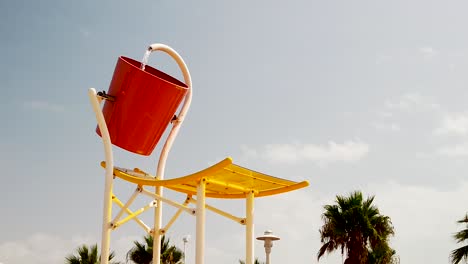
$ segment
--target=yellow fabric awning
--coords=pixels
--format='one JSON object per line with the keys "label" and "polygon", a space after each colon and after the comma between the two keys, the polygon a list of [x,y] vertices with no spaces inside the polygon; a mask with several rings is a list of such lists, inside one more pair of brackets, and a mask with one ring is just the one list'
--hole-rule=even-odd
{"label": "yellow fabric awning", "polygon": [[[153,176],[138,169],[130,170],[122,168],[114,167],[114,175],[124,180],[143,186],[161,186],[179,192],[191,195],[196,195],[198,182],[204,178],[207,184],[205,192],[206,197],[217,198],[232,199],[245,198],[247,193],[253,191],[256,197],[268,196],[287,192],[306,187],[309,185],[308,181],[296,182],[271,176],[242,167],[233,163],[231,158],[227,158],[208,168],[193,174],[177,178],[164,180],[158,180]],[[100,164],[105,168],[105,161]]]}

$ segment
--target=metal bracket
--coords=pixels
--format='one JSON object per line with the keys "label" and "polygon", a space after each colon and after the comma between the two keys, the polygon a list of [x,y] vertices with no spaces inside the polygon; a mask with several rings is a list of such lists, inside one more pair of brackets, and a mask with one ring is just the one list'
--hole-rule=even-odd
{"label": "metal bracket", "polygon": [[115,98],[117,97],[106,94],[106,92],[104,91],[99,91],[101,92],[97,92],[97,96],[98,96],[104,99],[104,100],[111,101],[111,102],[115,101]]}
{"label": "metal bracket", "polygon": [[175,124],[180,122],[179,117],[178,119],[177,115],[174,114],[174,115],[170,122],[171,124]]}

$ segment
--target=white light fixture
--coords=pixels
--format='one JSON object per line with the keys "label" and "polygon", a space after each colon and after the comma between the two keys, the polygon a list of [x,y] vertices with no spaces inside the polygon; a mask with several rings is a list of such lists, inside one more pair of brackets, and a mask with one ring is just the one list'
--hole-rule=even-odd
{"label": "white light fixture", "polygon": [[265,251],[266,255],[266,264],[270,264],[270,257],[271,249],[273,245],[273,241],[278,240],[280,240],[280,238],[272,234],[274,233],[270,230],[266,230],[268,231],[265,231],[263,236],[261,236],[257,237],[257,240],[263,240],[264,242]]}
{"label": "white light fixture", "polygon": [[183,263],[185,264],[186,262],[186,245],[189,241],[191,237],[190,235],[185,235],[187,236],[184,236],[182,240],[183,240],[184,246],[184,261]]}

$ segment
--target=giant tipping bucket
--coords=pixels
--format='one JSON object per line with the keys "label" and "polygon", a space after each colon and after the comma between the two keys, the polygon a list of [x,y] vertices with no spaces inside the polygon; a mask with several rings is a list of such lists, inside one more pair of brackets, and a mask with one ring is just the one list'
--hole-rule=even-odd
{"label": "giant tipping bucket", "polygon": [[[111,83],[108,91],[105,95],[106,101],[102,110],[110,136],[112,144],[120,147],[131,152],[143,155],[150,155],[166,129],[173,119],[178,108],[189,89],[187,85],[171,76],[152,67],[144,64],[142,70],[142,63],[127,57],[122,56],[118,58]],[[153,49],[150,45],[145,59]],[[95,131],[101,136],[99,126]],[[173,56],[168,50],[161,49]],[[159,48],[155,46],[155,50]],[[173,53],[177,54],[169,48]],[[185,73],[186,69],[182,69]]]}

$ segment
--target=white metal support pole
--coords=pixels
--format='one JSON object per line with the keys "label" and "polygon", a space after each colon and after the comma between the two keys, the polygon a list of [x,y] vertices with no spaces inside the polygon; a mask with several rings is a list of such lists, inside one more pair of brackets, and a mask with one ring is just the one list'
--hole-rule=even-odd
{"label": "white metal support pole", "polygon": [[[191,235],[187,235],[183,237],[184,249],[183,264],[186,264],[186,251],[187,243],[189,242],[190,236]],[[188,200],[187,201],[188,203]]]}
{"label": "white metal support pole", "polygon": [[206,179],[204,178],[200,180],[200,181],[197,187],[197,192],[196,215],[196,260],[195,264],[204,264],[204,258],[205,236],[205,197]]}
{"label": "white metal support pole", "polygon": [[254,193],[255,192],[251,191],[246,195],[246,259],[245,263],[248,264],[254,264],[254,225],[253,221],[254,217]]}
{"label": "white metal support pole", "polygon": [[[174,50],[168,46],[163,44],[156,44],[158,43],[149,45],[148,50],[152,52],[158,50],[165,52],[173,58],[177,63],[183,74],[185,82],[188,88],[188,90],[184,100],[184,103],[175,121],[173,122],[173,126],[161,151],[157,168],[156,177],[161,180],[164,179],[165,166],[169,152],[178,133],[180,127],[191,104],[192,92],[192,85],[189,71],[182,57]],[[160,261],[161,241],[162,212],[162,201],[157,199],[157,203],[154,216],[153,235],[153,263],[158,264]],[[163,188],[159,186],[155,188],[156,195],[163,196]]]}
{"label": "white metal support pole", "polygon": [[100,101],[97,96],[96,90],[93,88],[88,89],[88,95],[90,99],[93,109],[95,113],[99,128],[101,132],[104,147],[106,164],[105,177],[104,199],[103,212],[102,228],[101,247],[101,264],[108,264],[109,251],[110,245],[111,219],[112,211],[112,200],[113,176],[113,170],[114,166],[113,159],[112,146],[109,133],[100,105]]}
{"label": "white metal support pole", "polygon": [[265,246],[264,244],[266,255],[266,264],[270,264],[271,263],[270,260],[270,256],[272,244],[272,241],[270,240],[266,241],[265,239]]}
{"label": "white metal support pole", "polygon": [[183,253],[184,253],[183,259],[183,263],[186,264],[186,243],[187,243],[184,239],[183,244],[184,242],[184,249]]}
{"label": "white metal support pole", "polygon": [[[153,233],[153,262],[151,263],[160,263],[161,252],[161,235],[160,231],[162,224],[162,204],[163,204],[161,200],[156,200],[156,205],[154,218]],[[163,195],[163,191],[161,186],[158,186],[155,188],[156,194],[161,196]],[[163,176],[160,177],[164,178]]]}

